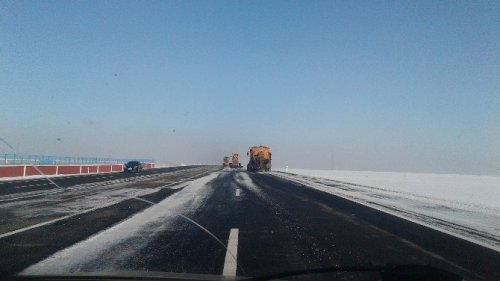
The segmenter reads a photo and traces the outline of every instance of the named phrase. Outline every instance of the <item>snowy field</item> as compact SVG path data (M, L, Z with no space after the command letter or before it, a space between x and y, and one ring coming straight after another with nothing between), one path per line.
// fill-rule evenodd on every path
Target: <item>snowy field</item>
M272 174L327 192L340 196L436 229L487 247L500 252L500 177L494 176L484 176L445 174L432 174L353 171L301 170L290 169L286 174L284 170L278 170Z

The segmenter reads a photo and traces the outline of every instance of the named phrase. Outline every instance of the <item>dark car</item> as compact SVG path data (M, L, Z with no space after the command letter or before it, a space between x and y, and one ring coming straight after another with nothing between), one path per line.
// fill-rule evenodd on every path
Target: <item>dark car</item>
M124 171L125 173L130 172L141 172L143 168L143 164L141 162L137 161L128 161L124 166Z

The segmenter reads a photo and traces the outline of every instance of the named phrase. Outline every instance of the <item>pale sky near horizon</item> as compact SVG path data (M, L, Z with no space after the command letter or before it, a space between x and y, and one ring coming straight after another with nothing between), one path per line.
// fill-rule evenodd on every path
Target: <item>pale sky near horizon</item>
M286 165L295 168L483 174L500 175L500 2L496 1L1 1L0 6L0 135L21 153L50 155L153 158L159 163L205 163L220 164L224 155L236 151L242 154L242 161L245 165L248 146L263 144L272 147L274 168L282 168ZM0 144L0 153L11 153L7 146Z

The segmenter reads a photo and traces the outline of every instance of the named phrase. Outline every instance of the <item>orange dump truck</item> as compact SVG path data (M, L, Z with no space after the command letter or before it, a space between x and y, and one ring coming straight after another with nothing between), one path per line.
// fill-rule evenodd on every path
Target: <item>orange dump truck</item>
M242 167L240 162L239 161L239 154L237 153L232 153L231 160L230 164L229 162L229 167L232 168L240 168Z
M250 158L249 162L247 166L247 170L252 172L265 171L270 171L271 169L271 152L269 147L263 146L253 146L255 147L250 147L249 151L247 154Z

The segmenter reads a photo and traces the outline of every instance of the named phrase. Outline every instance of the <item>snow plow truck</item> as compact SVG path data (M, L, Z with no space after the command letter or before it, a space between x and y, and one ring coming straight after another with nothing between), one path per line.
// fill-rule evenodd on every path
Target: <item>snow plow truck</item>
M231 160L230 164L229 162L229 167L232 168L240 168L242 167L240 162L239 161L239 154L237 153L232 153Z
M269 147L263 146L253 146L255 147L250 147L249 152L247 152L247 154L250 158L249 162L247 166L247 170L251 172L268 171L272 170L271 169L271 152Z

